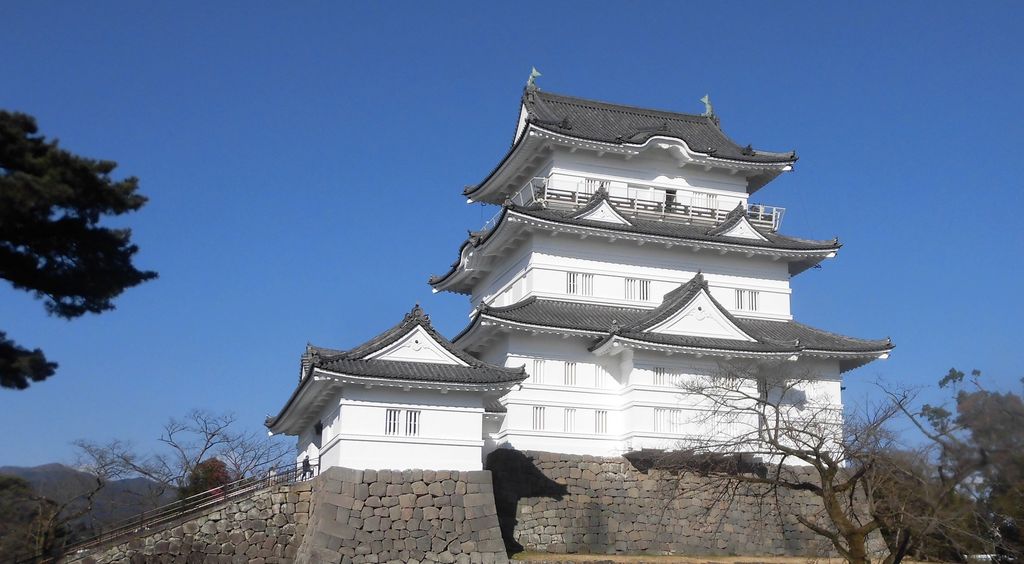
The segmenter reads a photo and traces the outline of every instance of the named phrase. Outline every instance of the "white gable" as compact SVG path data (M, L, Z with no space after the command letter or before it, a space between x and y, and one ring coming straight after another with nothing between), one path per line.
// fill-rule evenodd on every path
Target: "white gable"
M706 290L702 291L685 307L657 325L651 327L648 331L665 334L682 335L750 341L756 340L745 333L718 309L712 301Z
M726 231L718 234L720 236L759 240L762 241L767 241L767 239L757 231L753 227L746 217L742 217L736 224Z
M627 225L632 225L624 218L609 204L607 200L604 200L595 208L583 214L575 216L575 219L597 221Z
M445 364L453 364L463 366L468 366L465 362L453 355L432 337L423 327L417 326L415 329L394 343L366 357L368 359Z

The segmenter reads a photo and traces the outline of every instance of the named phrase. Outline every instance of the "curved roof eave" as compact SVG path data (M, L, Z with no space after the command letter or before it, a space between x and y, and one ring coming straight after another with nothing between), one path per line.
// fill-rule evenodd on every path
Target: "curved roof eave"
M531 215L529 211L515 206L505 206L494 228L485 233L475 244L469 238L459 248L459 259L453 263L448 272L430 278L427 283L436 291L450 291L467 295L472 292L465 290L452 289L469 258L463 255L468 248L482 249L505 224L510 211L516 216L532 221L561 226L568 229L583 230L595 232L600 236L602 231L613 231L617 234L616 238L627 238L662 243L671 242L682 245L743 253L754 252L767 256L778 256L795 259L788 261L790 274L795 275L815 266L828 258L843 246L836 241L832 246L809 249L797 249L761 244L756 239L748 242L730 241L716 241L704 239L659 235L616 228L616 224L598 226L594 225L584 225Z
M620 142L616 143L573 136L547 129L529 120L519 139L510 148L501 160L482 181L463 190L463 195L468 197L470 201L481 200L491 192L487 188L493 179L501 174L509 163L517 156L520 148L528 145L529 141L543 134L550 141L560 142L570 146L585 143L594 145L594 149L615 152L627 148L637 154L667 142L676 144L685 156L695 164L716 166L733 169L762 171L749 177L748 182L748 193L752 193L791 167L799 159L795 155L787 160L775 162L758 162L719 157L693 149L684 138L674 136L654 135L639 143Z
M440 291L445 290L444 286L449 285L450 279L458 273L467 262L469 256L463 256L466 251L469 247L476 248L481 248L486 244L505 223L505 218L507 214L509 207L503 206L499 217L493 228L484 233L474 241L474 237L473 232L470 232L470 237L459 246L459 258L451 266L448 272L441 275L432 276L427 282L436 291ZM470 292L456 292L468 294Z

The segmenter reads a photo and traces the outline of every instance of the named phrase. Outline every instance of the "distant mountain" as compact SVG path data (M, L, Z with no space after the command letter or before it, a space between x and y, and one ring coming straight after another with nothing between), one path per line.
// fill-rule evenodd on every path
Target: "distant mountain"
M73 529L87 536L88 532L132 517L142 512L176 500L176 491L162 491L158 483L144 478L134 478L107 482L95 497L92 512L71 524ZM71 468L61 464L54 463L31 467L6 466L0 467L0 474L12 475L26 480L38 494L61 504L73 500L70 507L74 510L83 506L85 500L80 498L96 487L96 479L94 475Z

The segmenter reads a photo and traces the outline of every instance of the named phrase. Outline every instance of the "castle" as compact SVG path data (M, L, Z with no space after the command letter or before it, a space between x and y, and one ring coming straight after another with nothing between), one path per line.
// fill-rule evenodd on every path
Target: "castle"
M838 240L809 240L780 234L784 209L749 201L753 194L796 164L796 154L763 151L734 143L722 130L709 101L703 116L611 104L541 91L531 80L524 92L511 147L487 177L464 191L469 203L500 205L497 214L463 243L451 268L428 281L434 290L466 294L472 307L468 327L450 340L436 332L418 305L396 326L356 348L340 350L309 346L302 356L299 385L280 413L265 422L272 432L298 436L298 460L308 457L324 467L480 469L482 457L495 448L609 456L646 448L673 448L686 439L733 434L735 422L725 421L680 390L684 382L714 373L723 362L786 363L814 376L800 391L802 399L836 412L841 425L843 373L890 354L892 342L847 337L802 324L792 317L790 278L837 255Z

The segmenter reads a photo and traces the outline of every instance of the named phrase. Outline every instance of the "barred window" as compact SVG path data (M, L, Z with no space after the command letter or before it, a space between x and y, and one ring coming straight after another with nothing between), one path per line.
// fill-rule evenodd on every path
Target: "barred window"
M583 183L583 193L588 194L593 194L602 188L607 189L609 185L609 181L590 178L586 178Z
M566 293L573 295L578 295L589 296L593 295L593 275L584 273L568 272L566 282Z
M533 359L533 371L532 375L534 383L544 383L545 364L545 360L541 359Z
M595 434L607 434L608 424L608 412L605 410L595 410Z
M563 416L563 428L564 432L568 433L575 432L576 409L572 408L565 408Z
M564 385L569 386L575 386L577 381L576 376L577 372L576 369L577 367L575 362L566 362L564 368Z
M735 306L737 310L746 311L758 311L758 291L737 289L735 292Z
M654 413L654 431L661 433L677 433L681 431L682 427L682 411L678 409L660 408L655 408Z
M405 412L405 436L419 436L419 430L420 410L410 410Z
M544 430L545 426L545 408L536 406L533 409L532 430Z
M653 367L653 384L657 386L662 386L666 385L666 369L663 367Z
M399 429L400 409L387 409L386 413L385 430L385 435L399 435Z
M650 293L651 281L639 279L627 278L625 281L625 299L629 300L648 301L650 300Z

